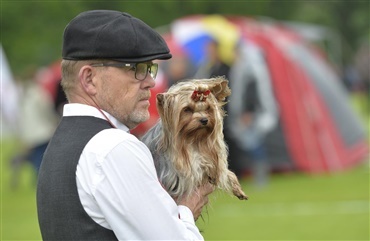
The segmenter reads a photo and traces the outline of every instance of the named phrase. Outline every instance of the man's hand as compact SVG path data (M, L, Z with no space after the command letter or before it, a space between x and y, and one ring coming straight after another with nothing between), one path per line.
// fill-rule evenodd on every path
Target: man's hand
M200 187L195 191L192 193L187 197L180 200L178 200L177 204L180 205L187 206L192 212L195 220L197 220L200 215L202 211L202 208L208 203L209 199L208 200L208 195L212 193L215 189L214 185L208 183Z

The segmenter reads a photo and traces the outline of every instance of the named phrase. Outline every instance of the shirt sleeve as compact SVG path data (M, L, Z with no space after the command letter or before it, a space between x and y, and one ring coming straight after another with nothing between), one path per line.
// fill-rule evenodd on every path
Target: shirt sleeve
M136 139L130 139L122 142L117 145L102 158L101 164L102 180L95 186L93 197L101 210L107 222L119 240L204 240L195 224L192 212L186 206L178 206L161 185L158 181L152 157L148 149L143 143Z

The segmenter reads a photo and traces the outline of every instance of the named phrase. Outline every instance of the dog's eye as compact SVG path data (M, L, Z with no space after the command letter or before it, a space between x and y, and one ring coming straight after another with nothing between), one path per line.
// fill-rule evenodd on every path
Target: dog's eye
M183 110L184 112L189 113L193 113L193 110L189 107L185 107Z

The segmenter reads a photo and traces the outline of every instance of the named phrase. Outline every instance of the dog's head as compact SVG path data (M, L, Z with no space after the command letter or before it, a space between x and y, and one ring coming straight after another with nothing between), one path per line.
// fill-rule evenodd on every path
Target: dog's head
M157 94L157 108L164 126L168 126L173 133L172 134L181 136L181 138L191 137L193 138L197 137L202 138L208 136L216 131L222 131L223 118L225 113L221 107L226 103L225 99L231 92L226 79L219 77L220 78L204 79L194 79L180 82L170 88L166 93Z

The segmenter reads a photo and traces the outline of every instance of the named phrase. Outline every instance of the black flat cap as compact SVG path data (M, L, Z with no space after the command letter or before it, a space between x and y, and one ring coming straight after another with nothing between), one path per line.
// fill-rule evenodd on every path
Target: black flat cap
M122 12L110 10L93 10L80 13L66 26L64 33L62 55L63 59L70 60L107 59L130 63L134 63L150 61L156 59L168 59L172 57L165 41L156 31L139 19L134 17L129 14Z

